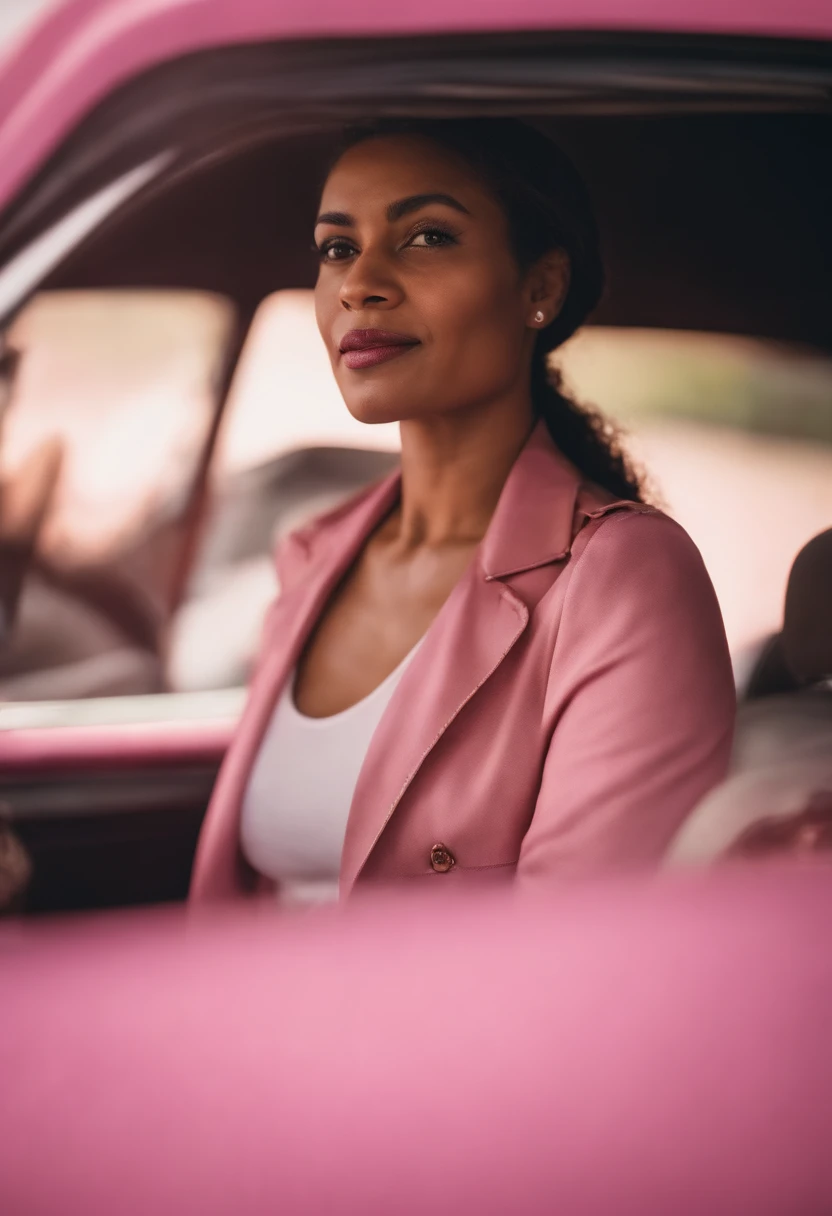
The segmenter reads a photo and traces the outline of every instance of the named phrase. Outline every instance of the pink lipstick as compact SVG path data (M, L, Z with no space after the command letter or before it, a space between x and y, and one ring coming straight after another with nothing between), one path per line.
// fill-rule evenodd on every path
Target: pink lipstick
M408 335L387 331L368 329L349 331L340 342L340 350L344 364L352 370L358 370L388 361L406 353L414 347L419 345L419 340Z

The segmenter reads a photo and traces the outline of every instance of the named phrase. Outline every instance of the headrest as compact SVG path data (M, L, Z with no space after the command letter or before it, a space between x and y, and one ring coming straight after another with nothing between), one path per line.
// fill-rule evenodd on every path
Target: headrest
M789 667L802 685L815 684L832 677L832 527L817 536L805 545L794 561L788 581L782 636L784 656Z

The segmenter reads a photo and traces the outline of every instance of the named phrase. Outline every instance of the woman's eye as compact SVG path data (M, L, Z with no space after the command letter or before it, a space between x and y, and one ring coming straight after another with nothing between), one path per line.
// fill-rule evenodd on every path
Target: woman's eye
M325 243L318 248L318 252L322 261L331 262L341 261L353 254L354 250L353 246L347 241L337 239Z
M435 229L426 229L419 232L414 235L409 242L409 245L416 247L426 247L430 248L439 247L449 244L455 244L456 240L451 234L441 229L437 228Z

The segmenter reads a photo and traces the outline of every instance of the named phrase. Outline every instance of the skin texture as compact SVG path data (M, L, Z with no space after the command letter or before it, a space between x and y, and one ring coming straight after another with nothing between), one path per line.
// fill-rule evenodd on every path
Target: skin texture
M402 492L399 504L376 531L326 607L301 659L294 694L299 710L314 718L342 711L367 695L394 670L426 631L470 561L486 531L508 473L534 425L529 377L535 333L556 317L569 285L568 259L556 249L523 272L511 249L506 218L498 201L462 158L420 136L374 138L349 150L333 168L323 191L314 238L322 258L316 292L316 318L347 408L366 424L400 422L402 445ZM416 343L397 358L368 367L350 368L340 345L350 330L390 330ZM448 199L414 202L421 196L442 194Z

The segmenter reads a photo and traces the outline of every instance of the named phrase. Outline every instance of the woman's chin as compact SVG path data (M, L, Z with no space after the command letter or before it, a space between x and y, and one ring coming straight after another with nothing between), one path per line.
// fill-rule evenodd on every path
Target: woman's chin
M400 423L401 420L396 412L377 410L356 410L350 409L349 412L354 419L363 425L370 426L380 426Z
M348 411L355 420L365 425L373 426L377 425L394 424L402 421L403 414L397 403L393 403L386 397L382 399L369 399L365 398L357 400L354 398L345 400Z

